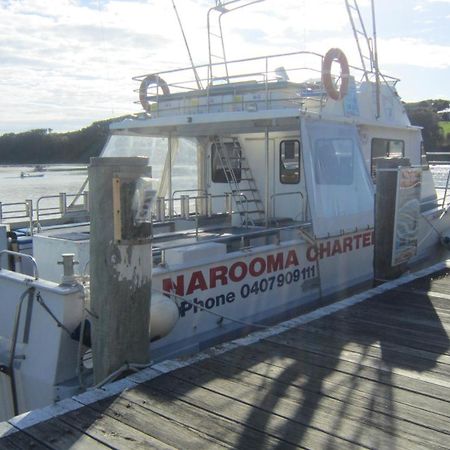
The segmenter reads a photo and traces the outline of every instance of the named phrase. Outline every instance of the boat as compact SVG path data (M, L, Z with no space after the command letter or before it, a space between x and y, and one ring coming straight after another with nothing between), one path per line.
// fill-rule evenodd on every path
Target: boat
M30 178L43 177L44 175L43 173L39 173L25 172L22 171L20 175L21 178Z
M111 125L111 135L99 159L140 156L157 144L166 147L167 156L158 188L147 176L136 182L136 192L143 202L141 219L152 224L151 254L146 257L151 268L150 338L145 343L152 362L189 354L332 301L343 293L358 291L397 276L437 255L450 227L447 197L439 197L423 152L421 129L411 125L396 89L397 79L381 73L378 67L375 36L367 36L357 2L345 1L360 53L360 67L350 66L343 50L334 48L323 54L305 51L228 61L225 56L214 62L214 22L242 3L222 0L208 11L209 63L136 76L142 111L136 116ZM27 229L15 230L16 247L11 248L11 235L3 226L0 279L1 304L0 327L0 419L67 398L93 385L89 329L94 328L99 316L90 304L90 224L63 220L63 225L40 220ZM198 182L195 190L174 191L171 184L175 160L182 152L196 150ZM112 210L104 231L114 222L114 231L120 230ZM20 248L20 232L27 240L27 254ZM225 48L219 33L219 54ZM69 209L63 208L65 220Z

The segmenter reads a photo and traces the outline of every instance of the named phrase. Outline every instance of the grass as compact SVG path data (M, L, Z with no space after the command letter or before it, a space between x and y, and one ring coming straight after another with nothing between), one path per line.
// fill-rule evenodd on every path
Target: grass
M446 137L450 136L450 121L439 121L438 126L442 129L442 133L444 138L444 142L445 144L448 140L448 143L450 143L450 139Z

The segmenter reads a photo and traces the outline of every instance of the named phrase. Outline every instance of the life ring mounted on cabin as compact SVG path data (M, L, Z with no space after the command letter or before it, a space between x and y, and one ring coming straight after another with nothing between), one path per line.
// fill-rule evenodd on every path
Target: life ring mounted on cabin
M163 95L169 95L170 91L168 85L159 75L151 74L145 77L142 81L140 85L139 92L139 99L142 106L146 112L151 113L151 106L148 100L148 87L152 85L156 85L157 87L161 88Z
M349 80L349 67L347 59L343 51L338 48L331 48L326 54L323 61L322 70L322 82L328 96L334 100L342 100L348 92ZM337 61L340 65L341 71L341 80L339 91L336 87L331 75L331 68L333 61Z

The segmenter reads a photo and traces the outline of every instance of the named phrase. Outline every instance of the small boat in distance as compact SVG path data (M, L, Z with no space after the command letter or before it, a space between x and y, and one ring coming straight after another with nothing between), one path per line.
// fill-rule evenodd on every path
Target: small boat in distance
M44 175L44 173L40 173L24 172L22 171L20 175L21 178L39 177L43 177Z

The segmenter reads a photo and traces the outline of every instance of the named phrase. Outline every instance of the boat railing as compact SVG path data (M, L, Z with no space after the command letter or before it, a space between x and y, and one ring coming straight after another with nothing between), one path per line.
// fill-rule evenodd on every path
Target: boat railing
M154 215L156 221L162 222L176 218L189 219L195 220L199 217L204 216L209 217L213 215L214 210L218 213L231 214L231 193L220 194L216 195L206 194L207 191L195 189L189 190L184 190L174 191L172 198L157 197ZM200 195L192 196L184 194L175 198L175 194L182 192L205 192L205 195ZM222 201L223 205L218 205L213 209L213 201Z
M286 240L292 240L292 232L298 231L298 237L305 239L305 230L307 230L311 227L311 223L307 222L303 222L292 225L288 225L274 228L257 229L245 231L245 234L239 234L216 237L207 239L207 242L222 243L230 243L231 240L239 243L239 246L231 246L232 251L237 251L248 250L252 248L251 240L256 239L257 246L261 245L259 238L268 238L272 237L274 245L279 245ZM169 244L152 249L161 255L160 266L166 266L166 251L185 247L187 243L173 245ZM198 240L188 243L189 247L204 244L206 240ZM307 232L306 236L310 236ZM284 239L282 237L286 235Z
M33 269L33 275L34 279L38 279L39 277L38 269L36 260L33 256L25 253L17 252L10 250L4 250L0 251L0 263L2 259L5 255L12 256L15 258L27 259L31 262ZM2 265L0 264L0 271L1 269Z
M302 191L294 191L290 192L285 192L275 193L271 195L272 209L272 215L274 219L275 217L276 205L276 199L281 197L290 196L300 196L301 200L303 200L299 203L300 207L300 208L298 216L300 216L300 220L305 220L305 213L304 196Z
M35 223L37 223L38 227L42 219L56 216L61 217L72 212L89 211L88 192L84 191L81 196L77 194L60 193L55 195L49 195L40 197L36 203L36 208ZM74 204L70 201L77 197L78 202Z
M88 191L84 191L81 195L68 193L61 193L54 195L43 196L39 198L34 202L30 199L23 202L14 202L8 203L0 202L0 223L19 224L26 224L30 230L31 235L34 227L40 228L42 221L48 219L57 219L69 214L80 213L89 213ZM76 202L72 201L76 198Z
M0 223L18 222L22 219L26 219L31 222L33 215L33 204L32 200L26 200L22 202L18 202L6 203L0 202Z
M155 117L184 114L247 111L292 108L321 111L327 97L321 76L324 56L318 53L305 51L297 51L288 53L213 63L215 76L211 78L210 64L195 66L195 77L192 67L188 67L150 74L139 75L132 79L141 83L140 98L148 102L148 112ZM375 73L355 66L350 66L351 75L355 78L356 88L364 81L376 79ZM398 79L380 73L382 83L393 89ZM333 77L337 80L340 76L336 73Z

